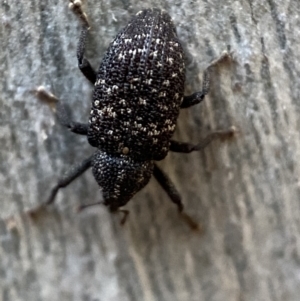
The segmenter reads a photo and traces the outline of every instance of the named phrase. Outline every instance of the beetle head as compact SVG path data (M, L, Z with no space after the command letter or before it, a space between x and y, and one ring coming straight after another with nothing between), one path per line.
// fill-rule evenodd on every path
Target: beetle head
M120 207L125 205L133 196L136 193L148 183L151 177L153 170L153 161L136 161L127 156L122 154L113 156L108 154L105 152L98 150L95 154L92 163L92 171L95 178L102 191L105 205L109 206L111 211L115 211Z

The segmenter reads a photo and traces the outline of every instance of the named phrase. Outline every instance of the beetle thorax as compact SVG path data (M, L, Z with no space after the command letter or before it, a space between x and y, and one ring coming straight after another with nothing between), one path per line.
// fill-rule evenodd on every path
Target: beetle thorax
M122 155L112 156L100 150L95 153L92 165L93 174L98 184L101 188L103 193L104 203L105 205L109 206L112 211L116 210L117 208L125 205L133 195L145 186L149 181L151 177L153 169L153 161L135 161L127 155Z

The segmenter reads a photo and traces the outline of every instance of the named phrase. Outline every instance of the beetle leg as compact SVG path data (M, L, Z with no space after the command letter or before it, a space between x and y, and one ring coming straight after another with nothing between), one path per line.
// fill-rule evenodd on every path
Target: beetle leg
M183 206L179 192L177 190L174 185L166 174L155 164L154 165L153 174L156 179L158 182L166 192L170 198L172 202L176 204L178 208L178 211L181 212L183 211Z
M46 89L42 86L41 86L34 90L34 91L38 99L44 102L49 105L54 112L55 112L58 119L61 124L66 127L71 131L77 134L83 135L87 135L88 128L88 124L86 124L75 122L71 120L70 119L68 115L65 107L57 97L51 93L45 90Z
M180 214L180 218L193 230L200 230L200 225L191 218L187 213L183 211L183 205L181 201L181 197L174 185L166 174L155 164L154 165L153 174L156 179L168 195L170 197L171 201L177 205L179 214Z
M128 216L130 212L129 210L123 209L117 208L119 209L113 210L110 211L114 213L119 213L123 214L123 215L120 221L120 225L124 225L127 220ZM77 211L78 212L80 212L85 209L93 206L97 206L100 205L105 204L103 200L94 203L82 205L78 206Z
M87 169L91 167L92 160L93 156L91 156L79 164L77 164L71 167L69 171L62 177L58 180L57 184L52 188L51 193L46 203L48 205L54 202L55 197L59 189L63 188L67 186L78 177L84 173Z
M187 96L185 96L180 106L180 108L187 108L197 104L201 102L208 93L210 88L210 76L212 67L216 65L225 59L230 58L230 53L226 52L224 52L220 57L212 61L209 65L204 71L203 73L203 77L202 90Z
M95 71L89 62L85 57L84 55L86 46L87 35L90 28L86 13L83 10L81 1L77 0L69 0L70 2L69 7L77 17L78 17L82 24L82 28L77 48L77 52L78 66L80 70L87 79L93 84L95 84L96 80L96 73Z
M170 142L170 151L182 153L189 153L194 151L198 151L205 148L208 145L214 140L217 139L224 139L232 137L237 131L234 126L229 129L230 130L225 130L215 131L209 134L202 140L197 144L186 143L184 142L180 142L172 140Z
M99 201L94 203L82 205L78 206L77 211L78 212L80 212L85 209L89 207L96 206L104 204L104 203L103 201Z
M119 209L116 211L123 214L123 216L120 221L120 224L123 225L124 225L127 219L130 212L128 211L130 210L123 209Z
M210 69L206 69L203 74L203 77L202 90L194 93L190 95L186 96L184 96L183 100L180 106L180 108L187 108L197 104L201 102L208 93L210 88Z

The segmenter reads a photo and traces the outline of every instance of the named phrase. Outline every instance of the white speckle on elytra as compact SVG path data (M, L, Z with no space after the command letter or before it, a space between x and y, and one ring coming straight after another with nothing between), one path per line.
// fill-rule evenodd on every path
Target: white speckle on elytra
M100 102L99 100L95 100L94 103L94 104L96 107L99 106Z
M170 57L169 58L168 56L167 61L171 66L173 63L174 59Z
M151 85L152 79L148 79L147 81L146 79L146 84Z
M157 50L152 52L151 52L149 56L153 56L155 59L158 55L158 51Z
M139 98L139 104L142 105L146 105L146 100L141 98Z
M171 125L168 125L168 129L169 131L173 131L175 128L175 124Z

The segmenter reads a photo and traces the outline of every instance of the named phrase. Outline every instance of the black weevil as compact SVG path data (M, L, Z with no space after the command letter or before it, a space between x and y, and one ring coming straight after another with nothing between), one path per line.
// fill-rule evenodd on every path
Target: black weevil
M138 12L128 24L116 37L111 43L97 72L95 72L88 60L84 56L87 34L90 27L80 1L76 0L70 0L70 8L80 20L82 24L82 29L77 50L77 55L79 68L86 78L95 86L92 101L89 123L85 124L70 120L63 105L58 98L41 87L36 89L38 97L55 107L57 116L60 122L74 133L87 136L88 141L92 146L97 148L96 153L81 163L71 168L69 172L59 180L52 190L47 204L52 203L59 189L65 187L89 168L92 167L93 174L103 193L103 201L79 207L82 209L88 206L99 204L104 204L109 207L111 212L120 211L124 212L123 223L129 211L120 209L140 190L149 182L152 174L160 184L182 213L183 207L180 195L168 177L154 162L164 159L169 151L187 153L202 149L216 138L231 136L235 129L213 132L197 145L178 142L172 139L180 109L189 107L201 102L209 90L210 68L229 54L224 53L220 58L212 62L204 72L202 91L193 94L188 96L184 96L185 67L182 47L178 39L174 25L169 15L165 12L158 9L148 9Z

